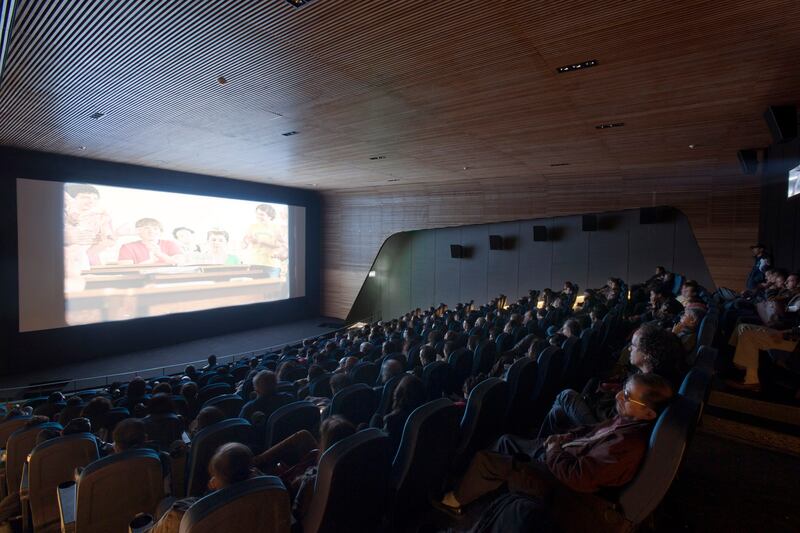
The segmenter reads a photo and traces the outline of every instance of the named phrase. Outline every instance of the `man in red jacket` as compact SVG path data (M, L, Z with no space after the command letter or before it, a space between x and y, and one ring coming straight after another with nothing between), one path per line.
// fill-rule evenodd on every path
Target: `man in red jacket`
M473 459L468 470L456 490L445 495L441 504L455 510L498 488L507 483L510 489L528 492L539 492L538 487L554 483L560 483L577 492L595 492L604 487L622 486L633 479L646 452L653 422L668 404L674 393L668 381L657 374L634 374L616 396L617 416L596 425L581 427L564 434L551 435L546 439L527 440L508 435L502 436L491 451L479 452Z

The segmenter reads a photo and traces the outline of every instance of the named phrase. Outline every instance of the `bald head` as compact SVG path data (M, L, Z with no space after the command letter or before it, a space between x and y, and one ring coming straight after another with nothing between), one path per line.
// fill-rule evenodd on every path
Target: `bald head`
M381 378L383 383L387 382L393 377L402 374L404 370L403 366L399 360L393 359L388 359L383 363L381 373Z

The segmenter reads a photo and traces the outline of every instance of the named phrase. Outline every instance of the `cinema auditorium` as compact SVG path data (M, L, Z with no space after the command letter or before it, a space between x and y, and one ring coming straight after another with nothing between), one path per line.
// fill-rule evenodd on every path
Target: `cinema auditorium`
M800 4L795 0L661 1L247 0L0 0L0 533L369 533L800 532L800 86Z

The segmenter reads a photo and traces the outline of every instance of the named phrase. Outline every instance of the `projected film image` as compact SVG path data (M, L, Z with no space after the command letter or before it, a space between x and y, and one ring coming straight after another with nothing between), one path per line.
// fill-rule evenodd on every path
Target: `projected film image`
M63 186L64 285L66 323L72 325L151 316L284 299L290 296L290 268L289 209L288 205L66 182Z
M790 170L788 176L788 197L790 198L799 194L800 194L800 164L798 166Z

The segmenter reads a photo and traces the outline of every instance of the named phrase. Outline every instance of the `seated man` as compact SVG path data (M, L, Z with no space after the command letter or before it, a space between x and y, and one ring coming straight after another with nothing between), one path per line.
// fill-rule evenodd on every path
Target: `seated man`
M697 343L697 333L703 317L703 312L697 308L686 308L681 315L678 323L672 328L672 332L679 338L686 353L692 352L695 348Z
M627 381L623 390L616 394L617 415L603 423L579 428L568 433L553 435L545 439L526 440L505 434L495 445L492 451L479 452L474 458L456 490L445 495L442 504L451 509L457 510L506 484L512 489L544 496L557 482L576 492L595 492L604 487L620 487L633 479L646 452L653 422L668 404L674 393L671 385L663 378L655 374L635 374Z
M607 381L598 385L597 389L584 394L570 389L563 390L556 398L540 429L538 437L543 438L553 434L562 433L575 427L599 423L615 415L616 395L620 385L615 381ZM633 335L630 350L630 363L637 372L658 374L666 379L675 387L680 383L681 378L678 370L682 354L676 348L677 341L673 334L654 325L647 324L638 328Z
M242 407L239 417L249 421L252 414L257 411L262 412L268 418L277 409L294 401L294 399L289 393L277 392L277 377L275 373L267 370L264 370L257 373L252 381L255 391L257 395L256 399L249 401Z

